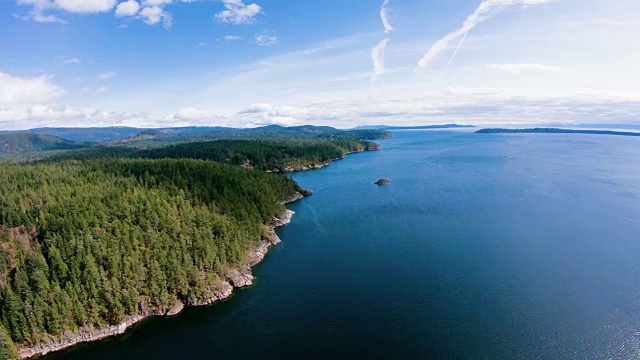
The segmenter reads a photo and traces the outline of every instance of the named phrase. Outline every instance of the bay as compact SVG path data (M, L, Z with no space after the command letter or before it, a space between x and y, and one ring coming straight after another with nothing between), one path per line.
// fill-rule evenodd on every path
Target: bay
M640 142L635 138L554 134L476 134L465 131L396 131L393 139L382 141L383 151L354 154L323 169L292 174L303 187L314 190L314 195L290 206L296 213L292 223L278 231L283 240L254 271L258 281L252 288L237 290L230 300L202 308L188 308L175 318L152 318L141 323L121 337L75 347L43 358L47 360L116 359L411 358L473 359L484 358L534 359L565 358L638 358L640 349ZM381 178L390 178L391 185L381 188L372 183Z

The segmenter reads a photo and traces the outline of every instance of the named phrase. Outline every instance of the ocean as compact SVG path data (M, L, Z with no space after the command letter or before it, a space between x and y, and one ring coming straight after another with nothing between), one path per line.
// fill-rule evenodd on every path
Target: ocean
M467 131L395 131L394 138L380 142L384 150L351 155L324 168L290 175L315 194L289 206L296 213L291 224L278 231L282 240L255 269L256 285L236 291L230 299L207 307L186 309L177 317L147 319L121 337L84 345L44 357L45 360L105 359L317 359L342 358L395 359L640 359L640 139L615 136L551 134L477 134ZM372 184L382 177L392 180L389 186L381 187Z

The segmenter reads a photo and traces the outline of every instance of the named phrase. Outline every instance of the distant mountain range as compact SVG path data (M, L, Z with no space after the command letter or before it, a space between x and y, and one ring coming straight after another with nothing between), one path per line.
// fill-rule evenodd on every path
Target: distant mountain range
M558 134L583 134L606 135L631 136L640 136L640 132L625 132L621 131L599 130L579 130L571 129L549 128L539 128L517 129L489 128L476 131L476 133L481 134L510 133L525 133Z
M422 129L444 129L467 128L475 128L475 126L471 125L447 124L440 125L433 125L411 126L400 126L378 125L367 125L355 127L354 129L367 129L388 130L408 130L413 129L417 130Z
M108 147L112 148L123 147L152 148L176 144L218 140L239 139L299 139L322 140L377 140L391 137L391 133L383 130L372 129L342 130L324 126L313 126L309 125L292 127L285 127L272 125L258 128L246 129L240 129L216 127L192 127L157 129L145 129L122 127L96 128L42 128L23 131L11 131L0 132L0 159L31 159L44 157L46 152L94 147Z
M0 134L20 133L43 134L56 136L64 139L76 141L101 142L111 142L122 138L134 136L144 131L159 131L168 134L188 134L235 130L240 130L235 128L219 127L191 127L159 128L155 129L147 128L123 127L102 127L80 128L73 127L67 128L60 128L47 127L43 128L37 128L20 131L0 131Z

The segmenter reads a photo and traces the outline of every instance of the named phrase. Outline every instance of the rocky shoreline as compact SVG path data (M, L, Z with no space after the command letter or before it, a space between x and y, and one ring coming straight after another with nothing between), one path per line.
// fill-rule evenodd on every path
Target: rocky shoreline
M16 344L16 349L21 360L37 356L41 356L68 348L81 343L97 341L124 334L130 327L151 316L174 316L178 314L187 306L206 306L227 298L231 296L234 288L239 288L252 285L254 278L251 268L262 261L271 247L281 242L275 230L290 223L295 212L287 209L278 217L274 217L272 225L266 231L266 236L249 249L246 263L230 269L225 275L225 279L221 280L210 289L206 297L186 304L179 300L171 309L163 313L140 314L128 317L121 324L100 328L96 328L92 325L85 326L76 331L68 331L57 337L53 337L35 346L29 347ZM291 199L285 200L281 204L288 204L299 200L307 196L297 192ZM305 190L305 194L312 194L309 190Z
M350 154L371 151L376 151L381 149L380 145L376 144L378 146L371 148L366 148L359 150L348 152L340 157L329 160L319 164L312 164L301 166L296 167L292 166L287 167L282 170L282 172L288 172L305 171L323 168L329 165L334 161L341 160L345 158Z

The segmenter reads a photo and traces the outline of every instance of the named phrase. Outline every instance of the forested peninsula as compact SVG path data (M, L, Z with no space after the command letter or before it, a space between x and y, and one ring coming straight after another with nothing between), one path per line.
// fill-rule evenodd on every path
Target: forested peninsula
M322 167L351 153L358 152L380 150L380 145L369 141L361 140L313 140L279 139L267 139L263 140L224 140L178 144L164 147L146 149L123 147L101 147L62 152L53 154L47 159L56 161L66 159L89 159L109 157L124 158L145 158L149 159L172 158L186 158L207 160L261 170L280 172L305 170Z
M184 306L206 305L230 296L233 288L252 284L250 268L262 259L270 246L279 242L274 228L287 223L292 214L283 205L311 193L278 172L318 167L357 151L377 150L379 145L361 140L309 140L272 139L268 140L230 140L182 144L159 148L96 147L58 152L39 161L0 164L0 268L0 359L24 358L123 333L131 325L149 316L177 314Z

